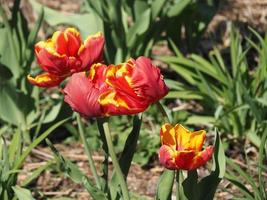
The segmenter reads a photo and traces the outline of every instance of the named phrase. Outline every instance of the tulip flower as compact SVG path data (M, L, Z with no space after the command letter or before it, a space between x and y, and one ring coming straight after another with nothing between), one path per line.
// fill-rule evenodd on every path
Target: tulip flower
M37 59L38 63L45 73L38 75L34 78L28 75L29 82L35 85L42 87L51 87L56 86L67 77L74 73L89 70L90 66L95 63L102 61L102 57L104 44L104 38L100 32L92 36L88 36L86 40L82 42L80 34L75 28L68 28L64 31L56 31L50 39L43 41L38 42L35 46L35 52Z
M151 60L144 57L139 57L137 60L131 59L124 63L116 65L112 65L106 66L102 64L96 64L91 67L88 77L84 74L73 75L71 79L64 90L65 96L65 101L76 111L87 117L109 116L118 115L129 115L143 112L150 104L155 102L167 95L168 89L164 82L163 77L160 73L159 69L151 64Z
M142 112L152 103L156 102L167 94L168 89L158 68L152 65L151 60L145 57L140 57L136 60L130 59L125 63L117 65L112 65L108 66L106 73L106 82L112 89L101 95L99 102L103 106L104 112L110 115L130 114L134 114Z
M178 124L173 127L172 125L167 123L163 125L160 132L160 136L162 145L159 151L159 157L160 163L169 169L174 170L178 169L187 170L193 170L205 164L209 160L211 159L213 151L213 147L209 145L206 149L202 150L206 135L206 132L203 130L191 132L182 126L183 125Z

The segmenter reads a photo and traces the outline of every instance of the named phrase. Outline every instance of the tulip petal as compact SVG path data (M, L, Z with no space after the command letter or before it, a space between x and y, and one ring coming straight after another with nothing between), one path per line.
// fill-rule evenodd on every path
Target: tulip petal
M108 87L108 86L105 82L106 77L105 76L107 68L107 66L103 64L99 63L95 64L93 64L90 69L89 74L89 76L88 76L90 80L94 83L96 88L102 89L104 87Z
M206 149L200 152L198 152L198 153L194 158L191 165L191 170L193 170L200 167L201 166L202 166L208 161L211 159L213 152L213 148L212 146L208 146Z
M189 170L193 170L192 169L193 160L195 156L195 152L192 150L188 151L179 151L175 152L177 153L175 158L175 162L177 167L177 169Z
M68 28L63 32L58 31L53 34L52 39L53 44L54 42L54 47L57 53L58 53L61 55L72 56L76 56L80 47L82 42L81 40L80 33L74 28Z
M160 72L159 68L158 68L153 65L152 64L150 59L145 57L141 56L134 62L135 66L132 73L132 84L133 82L135 92L139 95L147 98L150 103L152 103L156 102L163 97L168 93L168 89L165 83L164 82L163 77Z
M68 55L71 56L77 56L79 48L80 48L82 42L81 39L80 33L74 28L67 28L64 32L64 33L67 37L68 43Z
M205 140L206 134L206 132L202 130L201 131L191 132L182 126L182 125L179 124L175 126L177 144L177 150L190 150L201 151L202 149L203 144Z
M64 99L71 107L74 111L78 112L86 117L97 117L102 115L102 114L99 102L98 104L98 99L101 93L100 89L95 88L94 85L91 80L87 78L85 73L82 72L80 73L73 74L63 91L65 93L65 97Z
M58 86L61 82L62 81L65 79L60 77L59 76L47 73L44 73L39 75L34 78L29 75L27 77L28 81L32 84L40 87L51 87Z
M124 93L132 97L132 98L136 98L136 101L143 102L147 100L143 98L137 95L137 94L134 90L131 79L130 75L132 71L132 66L129 61L126 63L115 65L109 65L107 69L106 76L106 83L116 90Z
M84 69L89 69L93 63L101 62L103 58L103 50L105 41L103 36L102 33L97 33L97 34L90 36L85 40L84 45L81 46L78 52L78 54L80 58L81 61L82 59L82 64L81 68Z
M166 145L165 145L161 146L161 147L159 151L159 160L162 165L168 169L175 170L173 169L177 169L177 167L175 161L175 151L170 147Z
M127 115L136 114L144 111L148 106L148 104L143 104L142 102L136 101L136 99L131 97L124 93L119 91L110 90L105 93L102 94L99 99L99 103L100 103L106 116L115 115Z
M171 124L167 123L165 124L161 127L160 132L161 143L164 145L172 146L175 150L176 148L176 134L175 130Z
M57 53L61 55L65 55L68 56L68 40L65 34L63 33L65 32L60 31L56 31L53 35L51 41L53 44L54 48Z
M39 43L37 43L35 47L35 52L37 59L38 63L43 70L50 73L55 74L59 76L63 76L69 74L70 72L68 65L68 60L67 56L61 56L56 53L57 52L48 51L46 46L45 48L41 42Z

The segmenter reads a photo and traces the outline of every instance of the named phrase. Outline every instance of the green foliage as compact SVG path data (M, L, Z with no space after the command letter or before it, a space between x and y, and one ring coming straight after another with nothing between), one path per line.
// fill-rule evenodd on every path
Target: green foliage
M224 59L221 53L216 49L210 52L208 60L196 54L192 54L187 57L183 56L177 48L173 45L177 56L165 57L159 58L168 64L173 71L179 76L179 81L175 81L169 80L167 83L171 90L166 98L179 98L183 100L193 99L201 105L203 109L197 112L193 112L187 117L186 124L196 124L215 125L224 133L229 133L235 136L247 136L255 145L259 146L260 138L263 130L262 126L266 121L267 111L265 101L266 97L267 75L266 59L265 59L267 44L267 37L263 38L253 31L253 36L258 39L259 44L254 43L248 38L243 41L238 31L233 29L231 35L230 56ZM258 57L253 68L248 64L249 55L248 52L254 48ZM226 62L229 57L230 62ZM197 120L192 120L192 118L197 118ZM242 42L246 42L243 46Z
M198 44L200 40L207 28L214 15L215 15L218 8L219 1L215 0L201 0L203 1L195 0L191 0L187 6L186 1L178 1L182 6L174 6L172 10L169 10L168 15L171 17L166 25L166 33L167 37L171 39L179 48L184 50L188 52L195 52ZM176 15L177 11L181 12L180 15Z
M157 189L156 199L159 200L167 200L171 199L171 197L173 185L175 175L175 171L173 171L165 169L163 173L160 178Z
M28 23L20 8L20 0L15 0L12 9L10 10L12 14L10 18L8 18L4 9L4 4L0 6L0 37L2 38L0 42L0 121L0 125L4 127L10 127L7 132L12 133L15 128L19 128L23 134L26 142L30 143L31 139L30 133L34 132L33 138L37 137L41 130L41 125L54 121L58 121L57 117L61 108L62 99L54 105L55 101L44 99L45 98L40 99L40 90L29 84L26 78L34 59L34 44L36 43L37 35L43 21L44 14L44 10L41 8L38 18L33 27L29 30Z
M137 57L141 55L145 55L147 56L151 54L152 46L158 41L162 40L162 34L166 31L171 32L171 29L174 29L174 24L178 24L175 30L180 34L179 38L181 38L182 27L189 28L191 26L188 22L187 17L200 10L199 8L204 5L215 7L206 3L201 4L196 1L190 0L177 0L173 1L161 0L154 0L150 1L146 0L139 0L135 1L127 0L114 0L110 1L106 0L95 1L89 0L84 1L85 6L83 10L85 13L81 14L61 13L49 8L44 7L45 14L44 17L45 21L52 26L63 24L75 26L80 29L83 37L96 32L101 31L105 34L106 42L106 47L105 56L107 63L116 63L123 62L130 57ZM196 28L193 33L190 29L187 33L191 35L187 41L192 41L193 36L197 35L198 37L193 40L196 41L199 39L205 28ZM204 27L206 27L208 21L212 18L206 14L208 13L201 13L191 18L193 22L199 19L201 14L201 20L206 22ZM32 0L31 1L30 1L34 8L39 14L41 11L41 5ZM176 32L171 35L176 39L178 35ZM184 12L190 4L190 8L184 14ZM85 24L89 24L90 28L86 28ZM178 17L183 14L182 18ZM196 22L198 25L200 22Z
M26 158L30 153L33 148L34 148L45 138L57 128L69 119L66 119L62 121L55 124L37 138L28 146L24 147L22 133L18 128L12 138L10 142L2 137L0 140L0 199L7 200L11 200L15 195L20 200L25 199L23 200L31 199L30 192L26 189L16 186L17 182L17 177L21 167ZM27 177L22 184L25 187L32 181L52 163L48 162L48 164L34 171L32 175Z
M82 184L91 195L94 199L103 199L103 200L107 199L106 194L94 185L92 181L82 173L82 172L78 167L78 166L73 163L62 156L52 144L48 139L46 141L47 143L50 147L53 152L55 157L58 164L58 169L61 173L62 172L74 181L74 182Z
M19 200L35 200L32 196L30 191L26 189L22 188L18 186L13 186L15 187L12 187L15 193Z
M31 98L32 88L26 84L26 75L33 60L33 45L34 43L43 18L41 13L35 25L30 32L23 14L19 9L20 0L15 0L12 10L12 15L11 19L8 19L2 6L0 6L0 14L2 25L0 28L0 34L1 38L7 38L0 41L0 72L2 70L0 82L0 99L1 103L0 108L0 119L19 128L25 132L33 122L37 115L33 112L35 108L33 96Z
M265 168L264 162L267 158L266 154L267 150L266 142L267 140L267 132L266 128L262 138L260 146L258 158L258 162L256 165L256 172L252 173L251 172L251 167L248 162L248 168L245 169L240 166L231 159L229 158L227 159L227 163L229 167L227 169L226 179L231 182L231 183L237 187L240 193L236 195L233 196L236 198L240 198L240 196L247 199L254 199L258 200L265 199L267 198L266 188L267 184L263 177L263 172L266 171L266 166Z

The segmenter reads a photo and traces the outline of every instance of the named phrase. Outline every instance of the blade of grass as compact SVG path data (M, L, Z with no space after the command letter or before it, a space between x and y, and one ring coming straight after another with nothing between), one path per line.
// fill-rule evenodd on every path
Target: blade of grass
M57 128L66 122L70 119L70 117L65 119L64 119L58 122L52 126L48 129L42 134L31 143L22 154L18 159L13 169L15 170L19 169L22 165L27 156L28 156L33 148L34 148L50 134Z

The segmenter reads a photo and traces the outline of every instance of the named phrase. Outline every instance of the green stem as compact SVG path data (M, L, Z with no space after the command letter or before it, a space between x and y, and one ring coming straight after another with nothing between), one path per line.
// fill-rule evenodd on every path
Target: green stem
M103 128L106 139L107 144L110 156L111 156L112 161L114 168L119 180L124 200L130 200L130 199L127 186L126 181L119 165L119 163L116 156L110 132L108 124L108 122L103 120L102 123Z
M41 114L41 115L36 128L33 136L33 140L35 140L38 136L38 134L40 131L42 123L44 120L47 109L45 108Z
M79 133L83 143L84 144L85 152L88 158L88 162L93 175L96 182L98 188L100 189L101 187L101 185L99 177L97 173L96 166L95 168L94 162L92 156L92 154L87 141L85 135L85 133L84 128L82 124L80 115L78 113L76 116L77 118Z
M180 200L180 190L179 175L180 174L179 170L176 170L176 200Z
M176 170L176 200L182 200L186 199L184 195L183 187L182 185L183 179L183 175L181 170Z
M170 116L169 116L167 112L163 106L160 102L156 102L156 104L158 108L162 114L164 118L164 121L170 123L172 122L170 121L172 121Z

